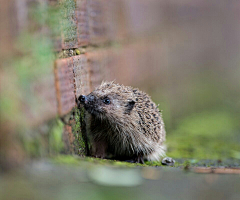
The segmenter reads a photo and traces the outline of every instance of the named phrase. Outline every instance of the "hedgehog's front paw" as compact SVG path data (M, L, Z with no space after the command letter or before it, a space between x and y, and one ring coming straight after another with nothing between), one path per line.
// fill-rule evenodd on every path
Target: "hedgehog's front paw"
M100 158L105 158L106 156L106 148L107 146L105 142L101 142L97 141L99 142L94 142L93 147L93 151L92 153L93 157Z
M129 160L125 160L125 162L136 163L144 164L144 159L142 155L138 155Z
M144 159L142 155L138 155L135 159L136 164L137 163L144 164Z
M175 164L175 160L169 157L166 157L161 161L162 165L173 166Z
M96 158L101 158L102 159L106 158L106 154L102 152L97 152L92 156Z

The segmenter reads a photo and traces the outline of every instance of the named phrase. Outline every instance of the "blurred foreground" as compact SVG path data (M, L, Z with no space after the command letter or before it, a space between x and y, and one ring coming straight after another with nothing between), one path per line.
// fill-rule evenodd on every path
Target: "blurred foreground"
M127 199L125 200L157 199L170 200L168 199L200 200L204 199L219 200L235 200L239 199L240 191L240 181L239 174L235 175L207 174L204 173L200 175L191 171L183 171L177 168L163 167L159 168L153 167L144 168L140 167L132 167L104 164L98 161L92 162L81 161L70 164L62 164L58 162L42 161L34 162L19 171L6 174L0 176L0 199L9 200L23 199L27 200L38 199L50 200L81 199L90 200L94 199L109 200L115 199L118 200Z

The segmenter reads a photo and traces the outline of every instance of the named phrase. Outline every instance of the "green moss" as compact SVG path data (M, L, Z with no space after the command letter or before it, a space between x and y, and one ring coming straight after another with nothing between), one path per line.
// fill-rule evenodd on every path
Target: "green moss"
M80 165L89 163L87 164L109 165L113 166L120 167L129 167L144 166L148 166L145 164L140 164L125 162L113 160L104 159L89 157L82 157L66 155L57 155L59 156L52 157L51 160L56 163L63 164Z
M61 23L62 31L64 38L64 42L70 44L70 46L72 46L76 43L77 37L77 29L76 25L74 21L76 20L75 17L75 1L73 0L61 0L60 3L61 19Z
M79 165L81 163L80 159L71 155L59 155L51 158L52 162L60 164L66 164L75 165Z
M163 166L161 163L161 161L147 161L144 163L148 166Z
M83 156L87 154L86 149L86 145L89 145L84 143L88 142L86 140L86 139L81 130L81 122L82 123L83 123L84 113L84 110L82 109L80 110L77 108L76 107L74 111L75 115L75 123L72 124L72 129L75 139L74 144L75 148L75 152L79 155ZM84 126L83 124L82 125L83 126Z

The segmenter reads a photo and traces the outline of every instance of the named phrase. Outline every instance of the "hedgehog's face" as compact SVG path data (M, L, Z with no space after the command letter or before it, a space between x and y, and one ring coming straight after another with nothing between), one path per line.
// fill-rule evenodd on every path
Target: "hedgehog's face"
M80 95L78 99L79 101L89 113L99 118L104 119L112 118L116 118L120 116L124 116L124 114L130 114L130 113L133 108L135 103L133 100L127 99L118 94L112 93L107 93L100 91L96 90L86 96Z

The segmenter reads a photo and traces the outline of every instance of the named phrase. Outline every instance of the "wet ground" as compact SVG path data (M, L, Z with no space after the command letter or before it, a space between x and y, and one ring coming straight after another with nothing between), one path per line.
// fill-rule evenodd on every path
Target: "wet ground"
M216 161L215 167L208 167L198 164L197 168L192 166L193 161L186 161L180 160L177 167L145 167L134 165L127 166L122 162L114 163L110 162L104 163L98 160L90 161L82 160L75 162L67 163L56 161L43 160L30 163L20 170L2 174L0 174L0 200L6 200L20 199L29 200L36 200L41 199L48 200L85 199L83 200L98 199L126 199L182 199L186 200L199 199L205 199L218 200L222 199L235 200L240 199L240 169L233 165L235 161L228 161L232 167L228 166L217 166L222 162Z

